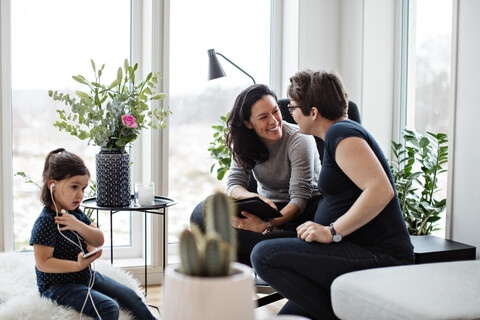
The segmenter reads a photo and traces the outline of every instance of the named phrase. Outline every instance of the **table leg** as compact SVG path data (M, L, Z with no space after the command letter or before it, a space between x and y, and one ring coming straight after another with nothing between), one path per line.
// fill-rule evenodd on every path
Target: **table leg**
M110 237L111 259L111 263L113 266L113 213L111 209L110 212Z
M162 219L163 229L163 244L162 261L162 267L164 272L165 270L165 265L166 259L165 257L166 253L165 248L166 250L166 226L165 209L163 209Z
M145 268L144 272L145 286L145 296L147 296L147 257L147 213L145 210L144 215L145 236L144 234L145 241L145 264L144 268Z

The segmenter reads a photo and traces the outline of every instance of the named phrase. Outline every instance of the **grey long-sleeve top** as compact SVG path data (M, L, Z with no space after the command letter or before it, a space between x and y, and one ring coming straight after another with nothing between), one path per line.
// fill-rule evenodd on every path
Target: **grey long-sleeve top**
M258 193L263 196L275 202L290 202L295 204L300 208L301 212L305 209L307 202L313 195L318 195L317 183L321 168L318 151L313 137L302 134L298 131L298 126L283 121L282 128L282 137L279 141L272 145L267 146L269 153L269 159L265 162L256 164L252 170L255 178L258 184ZM230 195L233 189L240 186L247 189L249 178L249 172L245 172L233 159L227 179L227 194Z

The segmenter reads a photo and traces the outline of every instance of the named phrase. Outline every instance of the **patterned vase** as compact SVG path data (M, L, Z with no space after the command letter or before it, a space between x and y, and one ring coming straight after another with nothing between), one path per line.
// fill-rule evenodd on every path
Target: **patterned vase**
M101 148L101 152L96 155L96 169L97 191L97 202L98 206L113 207L125 206L130 204L130 160L128 152L122 153L114 149L111 151L105 148Z

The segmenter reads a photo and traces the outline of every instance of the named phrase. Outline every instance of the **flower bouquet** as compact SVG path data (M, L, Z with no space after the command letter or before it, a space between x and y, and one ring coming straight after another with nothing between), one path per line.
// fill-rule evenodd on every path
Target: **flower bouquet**
M125 151L126 145L136 140L142 129L150 127L156 129L166 126L166 119L171 113L168 107L149 107L148 102L156 100L160 100L166 97L166 93L156 93L160 75L161 74L150 72L144 80L135 83L135 73L139 64L131 66L126 58L123 68L118 68L116 78L108 85L100 83L105 64L98 71L93 60L91 62L95 77L94 81L89 81L83 75L73 76L73 79L88 88L87 92L78 90L75 97L55 91L49 91L49 96L55 101L61 102L69 109L56 109L60 119L52 125L81 139L100 147L100 151L96 156L97 204L101 206L112 207L129 205L131 196L129 154Z
M83 75L73 76L74 80L88 87L88 92L77 90L76 97L50 90L49 95L53 100L62 102L70 110L56 109L60 119L52 125L83 140L89 139L88 142L109 150L115 149L124 154L126 144L133 142L138 136L141 129L150 127L156 129L166 126L166 118L172 113L168 107L149 107L148 102L165 98L167 93L156 92L157 87L160 76L158 72L150 72L144 80L135 83L135 73L139 64L131 66L126 58L123 69L118 67L116 78L108 85L100 83L105 64L98 71L93 60L91 62L95 77L94 81L89 81Z

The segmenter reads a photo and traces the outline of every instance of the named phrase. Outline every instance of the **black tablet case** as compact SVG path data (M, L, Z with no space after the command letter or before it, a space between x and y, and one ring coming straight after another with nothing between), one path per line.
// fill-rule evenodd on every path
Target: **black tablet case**
M237 216L243 218L245 217L241 213L241 211L246 211L257 216L262 219L269 219L273 218L282 217L282 214L277 210L273 208L258 197L254 197L250 198L243 199L235 200L237 207Z

